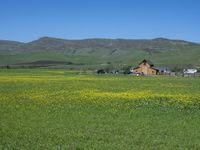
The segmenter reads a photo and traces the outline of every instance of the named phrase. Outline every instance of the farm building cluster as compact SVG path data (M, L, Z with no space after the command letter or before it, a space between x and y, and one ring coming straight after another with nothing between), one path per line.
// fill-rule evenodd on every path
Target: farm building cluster
M170 71L171 70L167 67L155 67L153 63L149 60L144 59L137 67L133 68L131 68L130 72L137 75L137 76L142 75L148 76L157 75L174 75L174 72ZM197 69L184 69L182 73L181 73L183 77L186 76L196 76L197 74Z
M137 67L131 67L130 69L122 71L118 70L114 70L104 69L97 70L97 73L100 74L107 74L105 73L118 74L122 73L126 74L130 74L138 76L148 76L165 75L169 75L173 76L178 75L174 72L173 72L167 67L155 67L153 63L149 60L144 59L139 63ZM185 69L178 73L179 76L198 76L197 71L197 69Z
M149 60L144 59L137 67L133 68L131 68L130 72L137 75L156 75L160 74L164 75L165 74L169 74L170 72L170 70L166 67L154 67L154 64Z

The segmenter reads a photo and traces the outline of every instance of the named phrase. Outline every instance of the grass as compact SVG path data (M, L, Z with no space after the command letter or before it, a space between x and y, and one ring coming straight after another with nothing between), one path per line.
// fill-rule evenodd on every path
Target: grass
M113 76L83 75L78 75L79 72L62 70L49 70L39 69L25 70L18 69L14 70L0 70L0 149L200 149L200 129L200 101L200 78L154 77Z

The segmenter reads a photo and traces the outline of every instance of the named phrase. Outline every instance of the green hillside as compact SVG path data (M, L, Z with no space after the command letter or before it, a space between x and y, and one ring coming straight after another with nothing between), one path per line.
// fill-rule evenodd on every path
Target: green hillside
M69 62L75 65L80 64L90 65L111 64L118 64L135 65L144 58L149 59L157 65L200 65L200 44L179 40L172 40L168 39L160 38L149 40L137 40L115 39L96 39L74 40L68 40L46 37L44 37L37 40L27 43L23 43L11 41L0 41L0 65L5 65L26 64L39 61L64 61Z

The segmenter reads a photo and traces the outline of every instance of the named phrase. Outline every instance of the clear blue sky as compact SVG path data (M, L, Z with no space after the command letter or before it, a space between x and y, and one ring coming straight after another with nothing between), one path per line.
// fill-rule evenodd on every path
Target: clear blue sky
M48 36L69 39L100 38L119 38L134 39L163 37L175 39L180 39L198 42L200 42L200 0L0 0L0 39L14 40L27 42L44 36Z

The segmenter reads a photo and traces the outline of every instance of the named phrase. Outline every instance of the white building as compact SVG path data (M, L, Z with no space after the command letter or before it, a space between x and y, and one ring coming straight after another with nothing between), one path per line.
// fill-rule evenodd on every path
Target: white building
M184 69L183 72L183 76L187 77L188 76L196 76L197 70L198 69Z
M184 69L183 72L185 74L193 74L197 73L197 69Z

